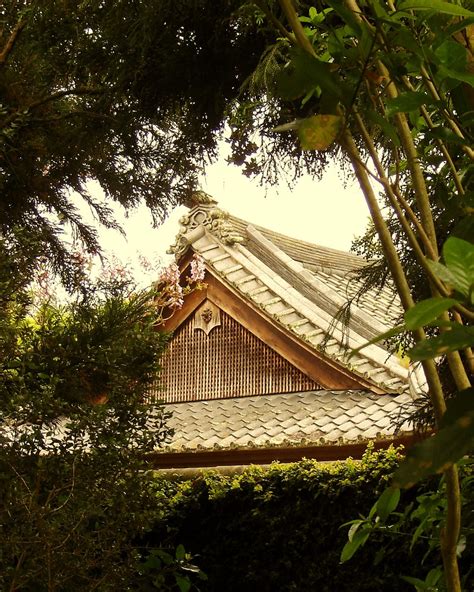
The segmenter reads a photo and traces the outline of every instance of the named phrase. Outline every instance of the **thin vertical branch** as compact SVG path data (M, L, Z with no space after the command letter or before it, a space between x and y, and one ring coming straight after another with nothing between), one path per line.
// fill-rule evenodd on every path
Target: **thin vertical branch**
M402 113L396 113L394 116L397 129L399 133L400 141L403 147L407 160L407 165L410 171L414 191L421 219L424 229L430 240L433 251L437 254L437 244L435 227L431 209L430 201L423 173L419 160L418 153L414 143L406 116ZM393 99L398 97L399 94L395 84L390 78L389 72L381 60L379 60L377 65L380 74L385 77L389 81L386 87L388 97Z

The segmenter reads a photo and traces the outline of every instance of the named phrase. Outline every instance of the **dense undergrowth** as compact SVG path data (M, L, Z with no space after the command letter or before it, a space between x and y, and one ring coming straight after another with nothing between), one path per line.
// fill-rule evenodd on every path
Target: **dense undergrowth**
M309 460L289 465L274 464L269 467L251 467L241 474L229 476L210 471L196 478L185 480L170 480L169 476L157 475L154 484L160 509L154 528L146 538L147 545L166 540L171 547L181 542L208 577L207 581L199 582L199 590L206 591L250 592L315 590L322 591L400 591L414 588L400 576L424 578L439 562L438 553L430 552L436 529L440 527L438 507L442 497L437 493L439 478L424 483L417 488L403 492L398 511L391 522L403 522L396 532L374 532L360 552L345 564L340 563L341 551L347 541L348 527L340 527L352 519L367 515L380 494L390 482L391 475L398 464L399 452L393 450L374 452L369 449L361 461L348 460L336 463L319 463ZM468 521L472 521L472 489L470 477L465 477L465 519L466 547L460 560L467 588L471 582L470 567L474 562ZM426 515L414 512L420 503L431 506L431 513L420 536L412 546L413 535Z

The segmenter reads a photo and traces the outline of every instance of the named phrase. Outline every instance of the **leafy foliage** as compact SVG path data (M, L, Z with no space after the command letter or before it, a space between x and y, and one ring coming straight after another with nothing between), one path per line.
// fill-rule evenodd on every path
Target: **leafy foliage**
M202 591L230 590L267 591L278 589L284 592L309 589L325 591L375 591L384 590L405 591L413 589L401 576L413 576L423 580L428 572L436 567L436 552L430 553L424 558L440 522L433 522L431 531L427 523L412 545L412 539L422 519L421 514L414 514L416 498L440 500L436 482L424 483L418 489L400 492L388 487L400 453L393 450L376 452L368 450L361 462L351 460L329 464L306 460L289 465L274 464L267 468L251 467L241 474L224 475L212 472L189 479L178 481L157 475L155 485L158 504L161 509L155 527L147 540L161 540L166 531L172 542L181 540L188 549L199 555L199 564L209 577L201 586ZM376 529L354 558L340 565L340 555L347 538L347 529L340 526L355 516L367 516L375 503L387 527L396 520L396 512L403 516L398 535ZM468 545L462 557L467 589L472 579L469 573L472 557L469 545L473 533L466 531ZM473 525L468 511L472 504L472 484L466 482L466 528ZM395 506L397 493L401 501ZM378 502L378 495L387 491L382 497ZM379 514L373 513L373 523Z
M137 575L141 552L134 541L149 525L151 500L144 469L143 452L156 449L170 435L165 426L166 415L160 406L147 404L144 398L159 369L158 361L167 339L153 326L160 315L150 292L135 293L119 279L102 286L83 285L83 290L69 306L56 307L51 303L44 303L36 315L31 315L25 290L26 278L24 274L9 283L3 282L2 370L0 385L0 485L2 493L0 508L0 534L2 541L0 588L16 590L113 590L124 587ZM17 259L10 259L25 274L30 268Z
M0 184L2 195L0 210L0 229L4 234L21 226L41 244L42 253L62 269L66 258L61 239L64 224L68 224L86 243L91 253L100 250L95 232L82 221L71 194L76 191L92 209L100 222L111 227L115 226L108 203L113 200L129 209L144 200L158 222L163 220L170 208L186 199L195 187L197 175L215 152L229 102L235 98L242 83L252 71L265 44L263 36L243 18L233 13L240 3L235 0L216 3L205 0L190 0L186 2L126 0L118 2L91 0L86 2L17 2L4 4L0 9L2 20L0 78ZM95 199L90 181L97 181L105 195L105 202Z
M410 537L410 552L421 545L425 546L425 553L421 563L425 563L428 557L435 558L440 546L440 533L445 528L446 500L445 482L443 477L437 487L432 483L430 488L417 492L416 499L399 509L400 490L393 486L387 489L372 507L367 516L349 522L348 540L341 554L341 561L347 561L356 553L360 553L360 549L372 535L383 533L385 537L384 550L396 545ZM466 462L461 466L462 472L461 484L462 502L465 507L465 517L461 534L457 544L456 553L462 560L462 564L467 567L464 585L468 586L469 578L473 576L469 558L464 557L468 543L472 540L473 527L471 514L473 489L472 462ZM429 569L430 562L428 562L425 579L405 575L401 578L419 590L430 590L435 591L444 590L441 565ZM395 478L400 471L395 472Z

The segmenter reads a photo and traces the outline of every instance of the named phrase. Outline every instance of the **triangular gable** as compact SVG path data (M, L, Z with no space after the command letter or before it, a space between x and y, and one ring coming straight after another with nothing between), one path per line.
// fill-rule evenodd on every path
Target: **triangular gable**
M246 396L264 395L317 390L321 387L229 315L206 299L175 332L162 359L161 383L164 389L161 395L169 402L193 401Z
M164 368L160 381L163 386L161 396L171 401L205 397L205 383L210 393L209 398L263 394L271 392L293 392L320 388L337 390L348 389L367 389L380 392L373 384L354 374L349 370L292 335L222 281L218 276L207 269L205 290L197 291L186 298L184 306L165 325L163 329L176 332L169 347L170 366ZM258 351L277 368L282 368L282 359L286 364L287 375L294 378L288 379L285 388L283 379L278 383L281 388L256 392L257 388L244 388L239 392L237 387L228 388L227 384L238 377L230 375L236 365L236 360L228 355L218 358L219 354L217 350L204 349L204 338L197 334L206 332L195 328L196 319L205 307L205 303L209 303L224 314L228 329L239 327L239 347L245 347L245 339L257 340L262 344ZM192 375L201 364L211 382L200 379L202 388L199 395L192 392L195 386L184 386L192 384ZM181 260L181 268L185 270L190 258L191 252ZM175 350L180 350L180 361L173 362ZM190 347L195 332L195 341L202 346ZM219 366L227 368L228 375L218 370ZM215 364L209 364L214 350ZM259 382L255 374L249 381ZM221 386L209 387L220 380ZM177 379L183 386L174 387ZM236 383L242 387L243 378ZM267 385L271 380L270 373L267 377ZM206 337L212 337L215 329ZM179 379L181 371L183 379Z
M183 270L194 252L203 259L209 274L227 288L234 299L223 298L222 308L233 317L234 311L225 308L236 306L236 319L246 326L247 315L255 321L249 329L303 372L328 389L368 389L378 393L420 392L426 390L426 380L421 369L388 352L382 343L366 343L393 326L395 316L401 313L389 287L382 290L367 290L361 295L357 293L364 283L354 275L365 262L355 255L306 243L261 228L257 228L220 210L208 195L205 200L198 199L188 214L180 220L181 229L171 250ZM183 310L174 317L180 320L171 327L177 327L189 311ZM192 294L191 301L199 300L199 296ZM241 309L246 307L246 313L242 314ZM260 327L262 335L256 333Z

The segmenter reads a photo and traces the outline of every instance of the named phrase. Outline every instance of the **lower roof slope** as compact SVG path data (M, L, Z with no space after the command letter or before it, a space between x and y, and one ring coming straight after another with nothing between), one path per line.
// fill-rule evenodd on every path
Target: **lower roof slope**
M318 391L181 403L169 405L165 408L173 414L167 425L176 431L168 450L174 452L252 447L271 447L313 445L339 445L374 439L386 439L395 436L391 415L404 406L410 406L412 398L406 394L396 396L375 394L365 391Z

